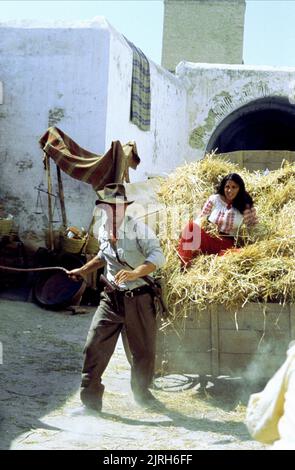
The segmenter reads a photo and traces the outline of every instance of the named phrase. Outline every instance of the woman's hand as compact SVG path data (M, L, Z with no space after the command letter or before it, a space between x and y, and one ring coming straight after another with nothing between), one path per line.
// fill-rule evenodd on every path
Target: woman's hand
M116 275L114 279L115 279L115 283L119 285L120 284L127 281L135 281L139 277L137 273L133 270L134 271L129 271L122 269Z
M248 226L252 226L257 224L258 222L258 218L257 216L255 207L251 207L253 208L248 208L243 212L243 216L245 224Z

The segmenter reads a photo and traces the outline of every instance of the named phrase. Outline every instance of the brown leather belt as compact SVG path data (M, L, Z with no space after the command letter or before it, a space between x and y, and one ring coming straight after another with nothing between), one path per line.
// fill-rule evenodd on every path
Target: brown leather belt
M152 295L152 290L149 285L144 285L139 287L138 287L131 290L116 290L110 293L108 291L108 295L114 295L118 297L123 297L132 298L136 296L142 295L148 293Z

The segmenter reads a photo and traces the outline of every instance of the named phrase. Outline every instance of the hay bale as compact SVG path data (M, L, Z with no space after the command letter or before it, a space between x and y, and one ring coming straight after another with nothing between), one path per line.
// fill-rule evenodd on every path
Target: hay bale
M235 164L213 155L207 155L204 159L179 168L165 180L162 181L158 194L160 201L166 205L166 217L160 223L159 234L167 260L163 273L167 287L167 300L171 314L171 321L186 315L186 311L193 304L200 310L204 310L210 304L222 304L227 308L240 308L249 302L278 302L283 304L295 301L295 272L294 268L295 246L295 164L286 163L279 169L265 175L261 172L251 173ZM238 252L230 252L224 256L210 255L201 255L196 258L187 272L181 272L176 249L180 232L189 218L196 216L209 195L215 192L216 187L223 177L232 172L239 173L245 182L246 188L253 198L259 219L259 225L251 229L242 226L238 237L243 246Z

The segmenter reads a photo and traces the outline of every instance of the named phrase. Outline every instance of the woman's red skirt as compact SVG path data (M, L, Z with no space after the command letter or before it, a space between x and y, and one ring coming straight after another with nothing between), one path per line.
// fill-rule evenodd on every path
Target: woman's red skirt
M223 255L225 251L233 247L234 245L234 238L225 236L220 238L213 237L200 227L199 225L192 221L190 221L184 228L181 235L178 246L177 251L183 264L186 264L201 253L208 254L214 254Z

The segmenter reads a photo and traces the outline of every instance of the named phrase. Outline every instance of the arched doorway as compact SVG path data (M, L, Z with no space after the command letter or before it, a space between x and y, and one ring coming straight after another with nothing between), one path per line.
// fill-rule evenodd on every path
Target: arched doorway
M210 152L217 149L217 153L226 153L238 151L253 150L295 151L295 105L291 104L287 98L273 96L255 100L234 111L220 123L213 133L206 148L206 152Z

